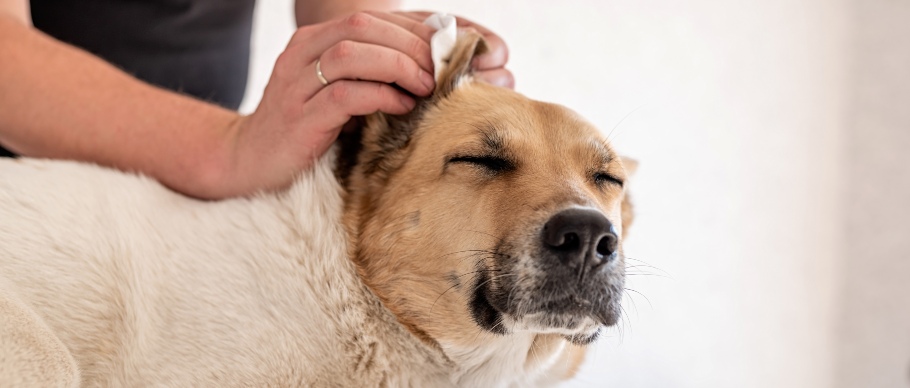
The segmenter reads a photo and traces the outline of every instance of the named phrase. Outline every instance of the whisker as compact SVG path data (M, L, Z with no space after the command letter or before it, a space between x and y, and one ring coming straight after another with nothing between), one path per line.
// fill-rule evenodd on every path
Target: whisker
M645 295L638 291L633 289L628 288L624 288L624 290L633 292L639 295L644 298L645 298L648 303L650 308L653 309L653 306L649 299ZM630 300L632 300L631 297Z
M431 306L430 311L435 307L435 305L442 296L446 293L452 289L457 287L458 285L459 284L455 284L448 288L435 299L434 302ZM466 276L472 274L486 272L495 272L498 270L492 269L485 269L481 270L473 271L460 275L455 276L461 278L459 277Z
M476 287L480 287L490 282L491 281L500 279L505 277L517 275L513 273L502 273L497 275L491 276L482 283L475 286ZM456 276L459 277L477 273L490 272L495 273L501 271L498 269L483 269L481 270L473 271L463 274ZM441 297L445 295L449 291L458 286L454 285L444 291L436 298L431 306L430 311L433 309Z
M607 141L611 141L615 140L615 139L611 137L613 133L626 119L639 110L643 107L647 105L649 103L642 103L624 116L610 131L606 137L607 137ZM619 133L617 133L618 137Z
M641 264L626 265L626 268L645 268L652 269L659 272L666 278L673 279L673 276L669 272L648 263L642 260L628 257L623 258L628 261L633 261Z
M620 303L620 320L621 324L619 325L620 333L620 343L624 342L625 331L625 327L629 325L629 329L631 332L631 321L627 318L628 314L622 305Z
M630 296L628 299L628 300L633 306L634 311L636 312L636 316L637 318L640 316L637 308L637 304L634 299Z

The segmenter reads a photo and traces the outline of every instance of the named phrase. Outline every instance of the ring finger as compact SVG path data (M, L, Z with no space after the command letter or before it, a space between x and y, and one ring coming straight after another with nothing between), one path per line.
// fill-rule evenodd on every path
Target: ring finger
M337 43L322 54L318 60L321 72L326 81L331 82L342 80L363 80L386 83L394 83L415 95L422 96L429 95L435 86L433 76L418 65L413 59L401 52L384 46L345 40ZM307 88L307 99L324 87L317 74L315 61L306 71L313 75L308 77L312 86Z
M372 44L380 45L394 49L406 54L428 71L432 71L433 65L429 43L415 33L415 28L410 25L403 26L375 16L362 12L332 22L301 28L292 40L288 47L303 45L304 49L302 59L307 62L314 61L319 58L321 53L340 41L349 40ZM419 32L426 35L424 31Z

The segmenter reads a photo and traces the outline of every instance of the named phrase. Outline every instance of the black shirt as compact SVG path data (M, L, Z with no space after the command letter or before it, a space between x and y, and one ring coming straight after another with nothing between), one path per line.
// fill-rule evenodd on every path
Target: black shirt
M248 75L252 18L255 0L30 0L33 26L59 40L82 48L102 58L146 82L183 93L233 109L238 109L243 97ZM0 156L7 152L0 147Z

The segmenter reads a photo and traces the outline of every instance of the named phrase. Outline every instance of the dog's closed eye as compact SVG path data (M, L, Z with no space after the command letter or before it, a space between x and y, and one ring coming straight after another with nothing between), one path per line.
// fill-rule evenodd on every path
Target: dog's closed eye
M624 184L624 182L618 178L614 176L604 172L599 172L594 174L594 180L595 184L599 187L603 187L606 185L616 185L622 188Z
M455 156L448 159L447 163L460 163L469 164L483 169L492 173L503 173L515 170L515 163L502 157L491 155L466 155L464 156Z

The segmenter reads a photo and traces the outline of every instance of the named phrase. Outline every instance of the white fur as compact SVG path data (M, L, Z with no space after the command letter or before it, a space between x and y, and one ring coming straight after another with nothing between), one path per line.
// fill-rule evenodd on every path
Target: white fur
M215 202L200 202L170 192L152 180L85 164L36 160L0 160L0 300L19 300L18 308L0 302L0 315L34 313L49 329L37 336L54 336L66 346L80 369L84 385L118 386L277 385L315 385L374 386L378 384L432 386L449 383L448 369L437 353L413 338L361 283L345 251L346 239L340 223L341 199L329 156L285 194ZM26 349L0 349L0 382L29 382L33 375L44 373L46 366L26 357ZM0 320L0 342L19 328Z
M526 386L551 367L560 351L547 351L546 346L564 346L563 342L535 345L532 334L498 338L497 343L477 349L431 348L406 331L361 282L346 252L346 236L341 223L342 203L339 186L333 174L334 156L332 151L285 193L214 202L199 201L175 194L147 178L80 163L26 159L0 159L0 386L379 386ZM545 357L535 357L533 349L541 349Z

